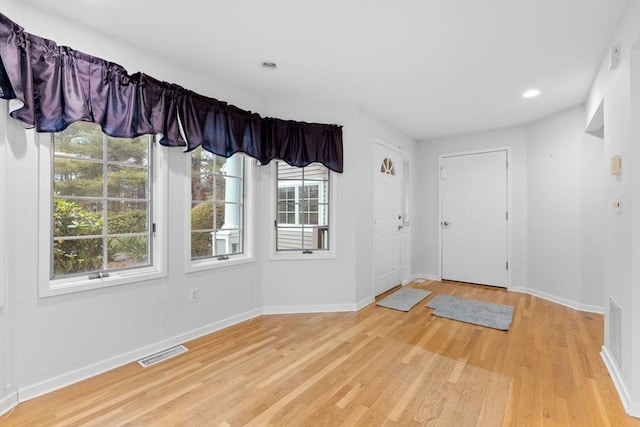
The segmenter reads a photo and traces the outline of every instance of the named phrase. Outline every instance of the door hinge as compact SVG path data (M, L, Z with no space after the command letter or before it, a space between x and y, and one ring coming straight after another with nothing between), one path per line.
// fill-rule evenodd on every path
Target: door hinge
M156 223L153 223L152 226L152 232L155 236L156 230Z
M505 162L505 168L508 169L509 167L509 162L507 159Z
M507 221L509 218L509 214L507 210L505 213L505 217Z
M510 269L509 268L509 263L507 260L506 265L506 270Z

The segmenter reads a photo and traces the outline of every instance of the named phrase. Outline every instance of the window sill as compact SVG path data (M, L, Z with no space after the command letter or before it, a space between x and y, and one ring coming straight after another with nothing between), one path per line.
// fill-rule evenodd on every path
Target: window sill
M219 260L216 258L210 258L193 261L189 260L186 265L185 272L190 273L229 267L239 265L246 264L254 262L254 258L251 256L235 256L225 260Z
M335 251L331 250L319 250L309 254L302 253L302 251L287 251L271 252L270 260L274 261L278 261L280 260L284 261L299 260L303 261L306 260L310 261L312 260L316 260L337 259Z
M149 267L134 270L113 272L109 272L109 277L90 279L86 276L63 279L51 280L47 281L45 286L41 287L39 294L40 298L50 297L86 291L139 282L157 279L166 277L166 273L153 267Z

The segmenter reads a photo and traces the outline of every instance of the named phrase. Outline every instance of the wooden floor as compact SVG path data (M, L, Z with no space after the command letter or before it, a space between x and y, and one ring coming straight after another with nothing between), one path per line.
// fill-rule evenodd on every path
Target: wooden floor
M191 351L143 370L136 362L22 404L0 419L1 426L118 426L123 424L150 426L404 426L421 425L460 426L640 426L640 420L626 416L599 354L603 338L603 316L576 311L532 296L494 288L444 282L427 282L409 285L440 293L515 305L514 320L508 333L432 316L423 301L407 313L371 305L358 312L262 316L185 344Z

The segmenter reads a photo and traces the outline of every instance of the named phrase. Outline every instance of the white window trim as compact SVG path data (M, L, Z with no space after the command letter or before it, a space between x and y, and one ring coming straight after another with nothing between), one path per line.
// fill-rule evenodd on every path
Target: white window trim
M109 276L93 279L88 279L88 275L70 277L51 280L50 275L51 264L52 190L52 161L53 133L42 133L37 136L39 151L39 176L38 235L39 297L43 298L108 287L144 281L166 277L167 253L167 196L168 180L167 149L156 143L154 149L152 175L152 192L153 221L156 226L154 237L151 266L120 271L110 271Z
M338 174L330 170L329 177L329 244L330 248L327 250L314 250L309 254L302 253L302 250L284 251L280 251L276 250L276 229L275 224L277 220L277 191L278 187L277 172L277 161L271 161L271 179L269 202L269 209L271 213L270 230L270 255L269 259L274 261L283 260L312 260L337 259L337 253L336 249L337 245L337 197L338 189L336 176Z
M239 254L228 255L228 259L220 260L214 257L195 260L191 260L191 207L192 203L191 196L191 154L189 153L185 158L186 178L184 184L184 194L186 195L185 206L185 273L189 273L234 266L254 262L254 206L255 193L256 161L243 154L244 162L244 177L243 182L244 186L243 225L243 253Z
M7 264L6 259L7 255L6 248L6 211L7 207L6 202L6 184L7 180L6 171L7 167L6 158L7 154L6 149L6 134L8 115L8 101L1 99L0 106L0 195L0 235L5 236L5 238L0 239L0 307L4 307L7 289L6 287L7 279Z

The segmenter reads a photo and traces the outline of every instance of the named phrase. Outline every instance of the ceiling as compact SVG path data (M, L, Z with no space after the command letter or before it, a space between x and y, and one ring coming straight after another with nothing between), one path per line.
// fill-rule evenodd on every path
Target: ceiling
M340 1L84 0L22 0L48 13L76 21L137 48L149 51L195 68L267 99L292 96L315 101L330 101L359 106L416 140L420 140L522 124L585 102L595 75L610 47L617 24L623 12L626 0L542 0ZM542 92L537 98L523 99L522 93L533 86ZM259 65L265 60L277 62L276 70L267 70ZM18 22L29 31L29 24ZM153 70L139 70L154 75Z

